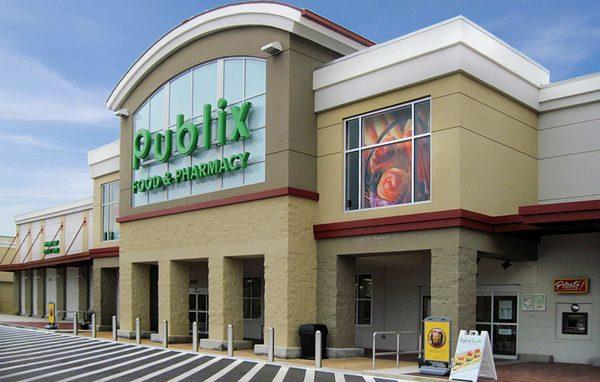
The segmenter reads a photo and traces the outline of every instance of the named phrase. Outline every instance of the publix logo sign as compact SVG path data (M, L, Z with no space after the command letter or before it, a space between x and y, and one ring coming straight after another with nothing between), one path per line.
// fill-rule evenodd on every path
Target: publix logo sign
M173 144L181 155L188 156L198 149L208 150L213 146L212 131L212 108L210 104L206 104L203 109L202 141L199 142L200 133L199 126L189 122L184 122L184 115L179 113L176 117L176 131L167 130L162 133L158 133L153 136L148 129L139 129L133 137L133 168L137 170L143 165L142 161L149 157L151 150L154 150L154 159L163 164L170 160L173 150ZM183 182L191 181L228 172L236 171L247 168L250 152L241 152L230 156L178 169L174 173L168 172L162 176L158 175L134 181L132 185L133 193L142 192ZM253 105L249 102L244 102L239 106L233 106L230 110L234 126L231 136L226 137L227 102L223 97L217 101L217 112L216 145L220 146L249 138L250 134L247 124L248 113Z

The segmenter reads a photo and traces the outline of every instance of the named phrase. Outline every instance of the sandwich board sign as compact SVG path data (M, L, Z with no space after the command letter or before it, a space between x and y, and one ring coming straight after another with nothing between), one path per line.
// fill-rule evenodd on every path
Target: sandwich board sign
M495 367L488 333L485 331L478 332L461 330L459 336L450 375L450 380L469 381L476 382L480 376L497 380L497 375Z
M451 355L451 320L446 317L433 317L428 317L423 320L423 344L424 342L423 365L419 367L422 374L439 375L448 375Z

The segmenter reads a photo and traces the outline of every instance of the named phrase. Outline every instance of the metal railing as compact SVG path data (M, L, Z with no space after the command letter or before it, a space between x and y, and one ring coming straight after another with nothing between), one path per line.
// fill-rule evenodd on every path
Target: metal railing
M400 335L406 334L415 335L419 335L419 332L413 331L377 331L373 333L372 348L372 370L376 370L376 356L387 355L396 355L396 368L399 368L400 354L405 353L400 351ZM378 335L387 335L389 334L396 335L396 351L376 352L376 340Z

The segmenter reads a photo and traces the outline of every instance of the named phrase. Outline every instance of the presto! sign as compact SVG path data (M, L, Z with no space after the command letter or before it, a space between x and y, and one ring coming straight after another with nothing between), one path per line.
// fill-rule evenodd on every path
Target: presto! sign
M185 156L191 155L198 149L207 150L213 147L212 128L212 108L209 103L203 106L203 123L201 127L190 122L184 122L184 115L178 114L176 118L176 131L168 130L152 135L148 129L139 129L135 134L133 140L133 168L137 170L144 165L143 161L149 157L152 149L156 161L166 163L170 160L174 145L178 153ZM132 185L133 193L142 192L187 181L191 181L228 172L238 171L247 167L250 154L249 152L240 152L226 157L178 169L173 172L167 172L162 176L158 175L134 181ZM249 138L250 132L247 123L249 112L252 106L251 102L244 102L239 106L231 107L230 112L233 123L233 130L231 136L227 137L226 130L226 122L228 114L225 110L228 102L222 98L217 101L216 134L216 145L220 146Z

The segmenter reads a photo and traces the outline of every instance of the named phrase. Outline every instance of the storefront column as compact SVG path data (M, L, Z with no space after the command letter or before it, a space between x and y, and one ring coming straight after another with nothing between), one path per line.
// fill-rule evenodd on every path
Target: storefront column
M238 259L227 257L210 257L208 263L209 320L209 339L201 339L201 347L209 349L225 349L227 344L227 327L231 324L234 328L234 347L238 349L247 349L251 348L251 341L243 341L243 262Z
M329 357L345 357L358 356L364 354L364 349L355 348L355 304L354 299L355 265L356 261L354 257L348 256L333 255L319 257L318 268L318 290L317 294L318 302L318 322L327 325L328 329L327 347Z
M55 310L57 313L57 317L64 321L66 316L64 312L66 309L66 267L56 268L56 299ZM61 311L59 318L58 316L58 311Z
M472 249L460 247L458 248L437 248L431 250L431 303L432 315L452 318L452 349L454 349L459 330L474 330L476 326L476 286L477 264L477 251Z
M14 272L13 273L13 306L12 313L16 315L20 314L20 309L21 281L21 271L16 271Z
M152 341L162 341L163 335L163 320L168 320L169 328L169 342L188 342L192 339L189 334L189 296L189 265L184 262L165 260L158 263L158 303L159 335L152 334Z
M310 323L316 323L316 292L317 270L316 253L274 253L265 255L264 265L265 283L265 329L271 326L275 331L275 356L289 358L296 358L300 356L300 347L298 329L301 324Z
M22 307L24 309L20 313L24 316L31 316L33 312L32 311L33 305L32 307L33 295L33 274L32 270L28 270L24 271L21 271L21 275L23 279L21 283L23 289L21 292L24 296Z
M46 311L45 302L45 283L46 285L45 276L45 269L35 269L33 274L33 278L35 279L34 287L35 285L35 294L34 292L35 300L34 304L35 310L32 315L41 317L45 315L45 309Z
M149 311L149 290L152 287L149 282L149 266L144 264L121 262L119 270L119 327L118 336L126 338L135 338L135 322L136 318L140 318L140 327L142 331L148 331L150 326Z
M110 330L111 323L113 314L117 314L117 293L119 278L119 272L118 268L112 267L113 268L103 267L97 263L107 260L109 261L114 259L95 259L92 269L92 274L93 286L92 284L93 302L92 310L96 315L96 321L99 326L99 330Z

